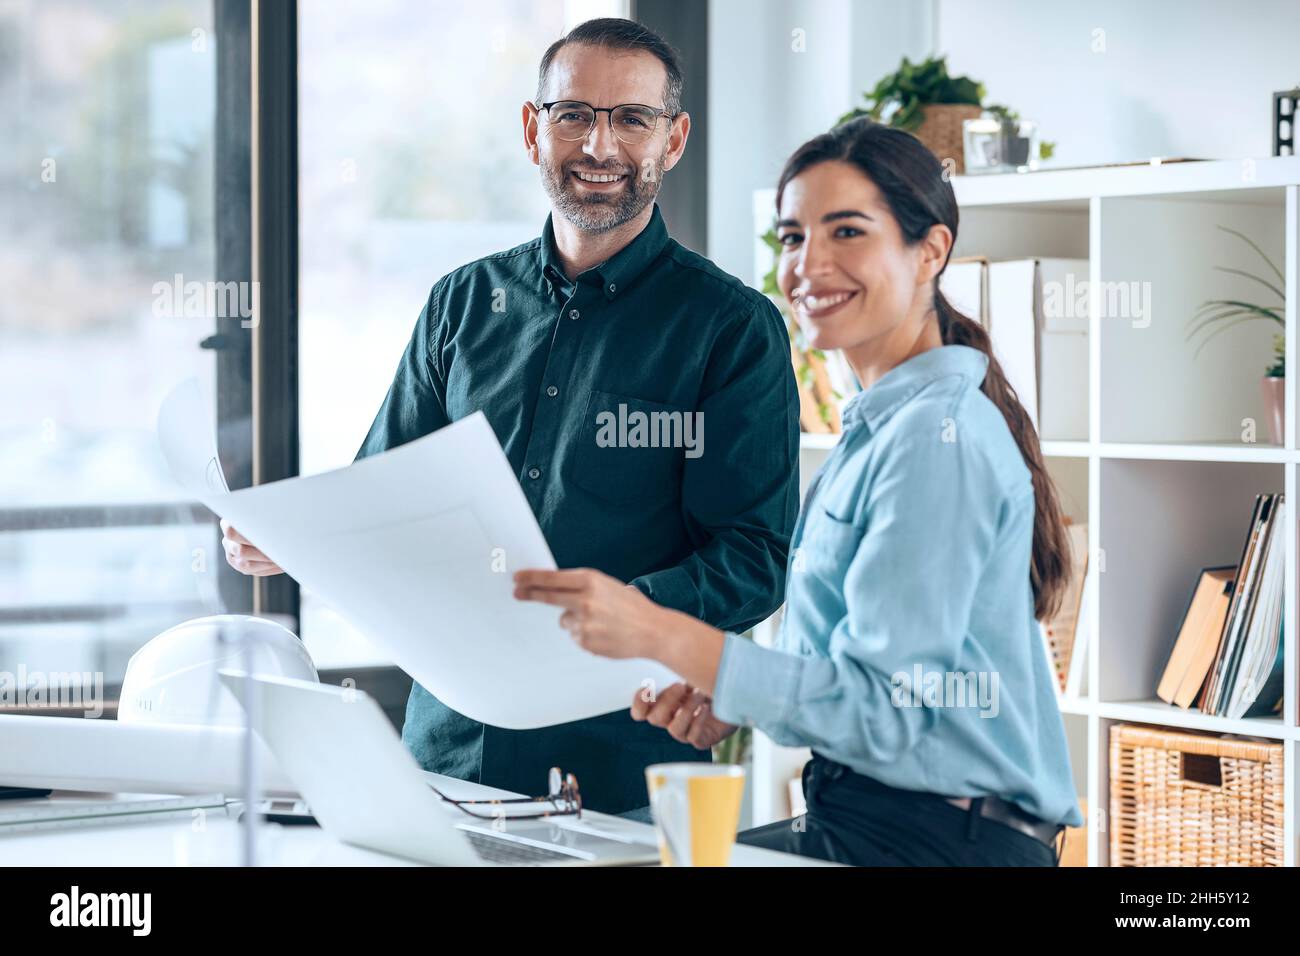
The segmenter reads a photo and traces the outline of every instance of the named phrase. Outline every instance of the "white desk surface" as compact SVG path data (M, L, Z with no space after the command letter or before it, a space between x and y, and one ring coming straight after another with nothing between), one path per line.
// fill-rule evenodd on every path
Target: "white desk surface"
M242 833L240 825L231 818L209 813L200 830L187 818L128 825L121 824L24 833L0 837L0 854L10 866L224 866L241 864ZM260 829L258 844L261 864L284 866L414 866L418 863L342 843L316 826L265 824ZM821 861L737 844L731 859L732 866L807 866L828 865ZM591 811L582 812L585 824L652 845L657 843L653 826ZM464 799L518 796L505 791L426 772L431 782L450 797ZM62 799L85 799L87 794L56 791L49 797L30 801L3 800L0 806L10 808Z

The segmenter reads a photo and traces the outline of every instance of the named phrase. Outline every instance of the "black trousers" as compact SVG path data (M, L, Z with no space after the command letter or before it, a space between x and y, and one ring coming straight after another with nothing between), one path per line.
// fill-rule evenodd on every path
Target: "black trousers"
M801 816L741 832L737 842L857 866L1057 866L1057 851L1041 841L1010 826L949 804L942 796L897 789L815 754L803 771L803 787L808 811Z

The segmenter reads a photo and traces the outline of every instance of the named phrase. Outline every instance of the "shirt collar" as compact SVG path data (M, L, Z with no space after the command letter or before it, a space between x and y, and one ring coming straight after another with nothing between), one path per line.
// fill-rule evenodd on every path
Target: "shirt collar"
M599 284L607 300L611 300L630 286L641 273L660 255L669 238L657 201L653 206L651 218L645 227L630 243L609 259L578 276L577 280L591 285ZM542 232L542 273L545 281L563 288L569 284L556 252L552 214L548 215Z
M968 386L977 388L982 385L988 366L988 356L980 350L964 345L944 345L921 352L891 369L867 389L856 393L844 406L841 416L845 430L856 424L865 424L871 432L875 431L904 404L923 388L937 379L956 374L966 379Z

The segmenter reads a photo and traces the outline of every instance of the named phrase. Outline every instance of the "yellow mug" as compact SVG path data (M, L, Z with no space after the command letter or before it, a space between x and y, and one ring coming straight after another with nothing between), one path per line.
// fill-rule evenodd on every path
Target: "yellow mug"
M745 783L745 770L739 765L698 762L653 764L645 770L651 807L658 835L661 860L664 866L728 866L735 838Z

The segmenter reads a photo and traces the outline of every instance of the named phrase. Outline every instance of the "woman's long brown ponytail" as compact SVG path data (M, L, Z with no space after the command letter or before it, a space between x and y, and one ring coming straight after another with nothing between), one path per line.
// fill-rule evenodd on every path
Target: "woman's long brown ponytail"
M944 344L966 345L988 355L988 368L982 387L984 393L1002 413L1017 444L1031 476L1036 506L1030 574L1035 596L1035 615L1041 620L1052 616L1059 609L1070 571L1070 554L1068 537L1055 486L1047 472L1038 437L1033 424L993 353L989 335L982 325L953 308L941 292L935 288L935 305Z
M940 161L913 135L862 117L843 124L807 142L793 154L783 170L777 188L777 205L788 182L807 168L822 162L839 161L854 165L880 188L908 244L919 242L936 223L950 228L955 243L958 225L958 210L954 192ZM1071 564L1068 536L1056 489L1046 469L1036 430L994 355L989 334L979 323L955 309L939 291L937 276L932 293L943 344L960 344L976 349L988 356L988 369L981 389L1003 415L1030 473L1035 496L1035 514L1030 574L1037 619L1047 619L1059 609L1069 577Z

